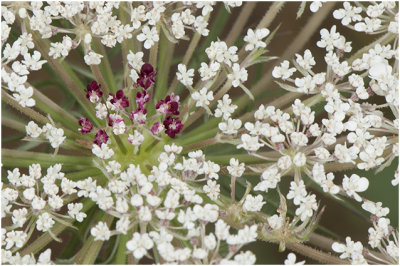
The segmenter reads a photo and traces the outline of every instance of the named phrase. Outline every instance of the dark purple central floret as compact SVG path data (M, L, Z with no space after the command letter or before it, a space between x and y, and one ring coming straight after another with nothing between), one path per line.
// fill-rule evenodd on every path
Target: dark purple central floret
M177 134L183 129L183 125L180 120L179 118L173 118L172 116L168 116L164 121L163 124L165 128L165 132L169 137L174 138L176 134Z
M86 118L81 117L78 121L79 125L83 127L79 129L78 130L84 135L92 131L93 127L93 124Z
M96 134L95 136L94 143L98 145L99 146L101 146L102 143L107 143L109 138L105 130L100 129Z
M87 85L87 89L85 89L87 99L88 99L93 103L95 103L99 101L103 94L101 90L100 91L101 85L96 82L97 81L92 81L91 83Z
M127 97L125 95L124 97L124 92L122 90L118 90L116 94L117 95L115 95L111 93L109 94L114 98L109 101L118 109L123 109L129 106L129 101Z
M175 96L173 92L171 95L165 96L167 97L163 100L160 100L156 105L156 107L157 111L161 113L168 114L179 115L179 109L180 105L179 100L179 96Z
M141 68L141 70L139 74L139 78L137 79L136 83L145 89L147 89L155 83L154 78L157 72L156 72L151 64L147 63L145 63Z
M129 117L131 120L140 124L145 124L146 120L146 118L147 110L144 108L139 108L136 110L131 112L131 115L130 113Z
M141 91L143 92L138 91L135 97L135 98L138 108L143 109L145 104L150 100L150 94L146 92L146 90Z
M165 99L158 101L155 107L159 114L147 118L147 112L146 105L150 100L151 94L146 90L155 83L154 78L157 73L151 64L147 63L142 66L137 80L134 87L142 86L143 90L136 92L135 98L137 109L130 108L129 118L135 124L139 124L143 125L155 135L159 135L163 132L172 138L182 131L184 126L178 116L180 114L179 110L180 106L180 97L172 93L166 96ZM87 98L93 103L97 104L96 109L100 108L96 115L99 118L105 119L107 123L107 127L114 127L116 123L125 123L119 114L121 113L126 114L125 110L130 104L128 99L124 94L123 90L119 90L114 94L110 93L106 101L102 98L103 94L100 89L101 85L95 81L92 81L85 90ZM81 117L78 122L81 128L77 129L84 135L97 129L93 125L87 118ZM109 139L107 132L103 129L99 129L95 135L93 142L100 146L104 143L108 143ZM104 114L105 110L102 109L106 106L108 111ZM151 128L147 128L152 123ZM139 129L143 127L140 125Z

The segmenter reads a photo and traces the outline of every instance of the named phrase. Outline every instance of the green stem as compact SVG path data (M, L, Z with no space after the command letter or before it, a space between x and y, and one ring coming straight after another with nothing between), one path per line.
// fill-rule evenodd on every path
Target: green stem
M241 12L237 18L234 25L232 27L225 41L228 46L229 46L233 45L235 41L239 36L247 22L255 7L257 3L258 2L247 2L246 3L241 10Z
M50 235L50 234L46 232L46 233L42 234L31 243L28 245L20 253L22 256L28 254L36 254L49 244L53 239ZM68 227L64 225L57 222L56 222L54 226L51 229L52 232L56 237ZM89 199L86 199L82 201L83 205L82 212L87 212L87 210L91 208L94 204L94 202Z
M301 243L286 243L286 247L298 253L308 257L317 261L321 263L328 264L350 264L347 260L343 260L336 256L315 249L311 247L305 245Z
M109 91L115 93L118 89L116 80L108 58L106 50L100 40L96 38L93 42L93 44L95 48L103 57L99 66L98 66L101 72L101 76L104 77L104 80L107 86ZM126 66L127 65L122 66L125 68Z
M2 148L2 157L3 163L7 160L12 160L17 161L26 159L30 161L40 163L47 165L51 165L56 163L60 163L68 165L72 165L91 166L92 164L92 157L74 156L62 155L58 155L54 158L51 154L27 151L22 151L10 149L6 149Z
M93 236L91 236L87 239L75 258L74 261L75 264L94 264L102 246L104 242L102 241L95 241ZM103 221L108 225L106 226L110 226L114 218L114 217L105 213L102 213L98 216L101 218L97 220L99 221Z
M95 111L93 106L86 98L84 91L85 86L79 78L65 61L61 62L55 59L48 55L50 45L48 40L41 38L40 34L35 31L30 31L31 35L32 34L35 45L52 68L64 82L70 90L71 94L77 101L89 118L98 126L100 125L98 120L95 115ZM25 22L29 23L29 21L25 19Z
M100 71L98 66L96 65L91 65L91 69L96 78L97 82L101 84L101 87L104 91L105 95L109 95L110 94L110 90Z
M114 264L120 264L125 265L127 261L126 247L126 243L129 239L130 238L128 234L123 234L125 235L121 235L121 236L118 249L114 260L113 263Z
M26 132L25 125L25 124L19 121L11 119L12 118L5 117L3 116L1 121L3 126L5 126L24 133Z
M157 72L154 97L154 101L155 103L163 97L163 93L167 93L168 78L170 71L171 62L173 57L175 44L169 41L165 35L165 33L161 30L160 35L159 47L160 47L159 53L159 57L157 67ZM174 92L174 88L171 87L170 90Z
M158 65L157 64L158 49L159 43L157 42L155 42L153 46L150 48L149 63L153 65L154 66ZM160 27L159 23L157 23L156 28L157 33L160 34Z
M23 114L39 123L44 124L50 122L47 118L39 113L28 107L23 107L16 101L7 93L3 90L2 91L2 100L8 104L12 107L19 111Z

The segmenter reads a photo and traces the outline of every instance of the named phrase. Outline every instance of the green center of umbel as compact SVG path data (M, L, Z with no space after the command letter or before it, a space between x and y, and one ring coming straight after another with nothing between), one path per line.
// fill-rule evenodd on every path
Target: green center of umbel
M164 146L172 141L168 136L160 140L156 139L148 132L144 131L143 133L144 139L143 143L139 146L135 146L128 142L126 138L121 138L122 145L126 148L126 152L119 147L115 145L113 148L115 153L113 159L120 163L122 169L126 169L130 164L139 165L142 171L146 172L151 170L152 166L158 165L158 158L160 154L164 151Z

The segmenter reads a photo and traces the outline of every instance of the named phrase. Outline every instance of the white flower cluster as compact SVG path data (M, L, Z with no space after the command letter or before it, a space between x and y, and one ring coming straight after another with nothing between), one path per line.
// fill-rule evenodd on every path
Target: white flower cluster
M208 264L214 264L229 260L242 246L255 240L257 236L257 226L246 226L235 234L229 232L229 227L220 217L220 210L217 205L206 203L202 198L203 193L194 188L196 183L207 181L202 190L212 199L216 200L219 196L219 186L214 180L218 179L219 165L206 160L201 151L190 152L188 158L182 157L182 162L176 162L177 157L183 148L173 144L165 146L158 158L159 166L153 166L149 174L145 174L138 165L130 164L124 170L117 161L108 161L104 170L101 165L97 166L107 174L108 182L105 187L99 185L91 177L76 183L78 197L88 197L96 203L100 209L118 219L114 231L104 222L100 222L91 229L91 234L96 241L108 241L112 235L125 234L140 224L142 231L133 233L132 238L125 245L137 260L148 254L149 249L155 247L163 260L169 263L189 263L202 262ZM217 254L223 240L235 251L224 256L209 256L209 254ZM234 261L255 263L255 256L247 251L246 256L239 254L234 257ZM178 248L173 243L173 239L191 239L193 247ZM215 232L206 232L207 223L215 224ZM71 214L78 218L79 210ZM75 210L75 205L70 207Z
M343 3L343 8L338 9L333 12L333 17L336 19L341 20L342 25L347 26L355 30L360 32L364 32L370 34L378 34L384 32L390 32L398 35L398 14L397 7L395 1L385 1L380 3L361 4L361 5L354 6L354 3L346 2ZM365 14L362 14L364 10Z
M225 94L220 101L219 99L218 102L216 110L215 108L214 116L218 118L222 117L223 121L218 124L218 127L224 135L236 135L241 127L242 123L240 119L232 119L231 116L236 109L237 109L237 105L233 104L228 94Z
M347 132L347 139L348 143L335 145L334 156L339 163L355 163L359 169L366 170L380 166L379 170L391 163L394 158L398 156L398 128L398 119L392 121L384 117L384 113L380 109L390 106L394 116L398 116L399 95L397 74L389 63L396 53L390 44L384 45L376 44L362 54L360 58L356 58L352 62L346 61L340 62L339 58L346 52L351 52L350 43L346 42L344 37L335 31L337 27L333 26L329 32L326 28L321 30L321 40L317 42L318 46L327 50L325 60L328 66L326 72L316 74L312 71L315 61L310 51L306 49L304 56L296 55L295 67L289 69L289 61L284 61L280 67L276 67L273 71L273 77L294 83L295 87L287 84L279 83L281 87L290 91L312 94L320 94L327 100L324 108L328 115L327 119L321 119L325 129L332 137L333 144L340 134ZM386 103L379 105L362 102L375 95L385 97ZM294 80L290 78L297 70L305 77ZM365 84L364 79L367 75L370 79L369 84ZM386 150L391 150L390 154L384 155ZM383 137L381 132L387 133ZM349 2L344 5L349 7Z
M209 63L201 62L198 71L200 75L200 81L193 87L194 69L187 69L187 66L183 64L178 64L177 80L190 90L192 98L195 102L197 107L204 107L211 115L211 111L208 106L218 99L218 106L215 116L221 118L221 107L225 109L223 119L226 121L222 123L223 130L227 134L234 134L235 129L240 128L239 120L230 119L227 112L232 113L236 108L230 107L230 100L228 95L224 93L215 100L214 93L210 89L217 80L221 73L225 73L227 79L233 87L240 87L248 94L250 98L254 98L251 92L242 84L248 80L248 74L246 67L258 62L257 60L266 52L265 48L268 44L262 40L269 35L270 31L266 28L257 28L256 30L248 29L247 34L243 39L247 44L242 51L251 51L239 64L239 52L237 46L229 46L225 41L212 41L209 47L205 49L207 56L210 61ZM223 99L221 103L221 96Z
M21 257L16 251L23 247L30 239L35 228L37 231L48 232L55 237L51 231L56 221L69 225L74 221L82 222L87 215L81 211L83 207L82 203L69 203L75 198L71 197L77 192L75 182L65 177L65 174L61 170L61 164L57 164L48 168L46 176L42 176L41 166L38 164L33 164L29 166L29 174L21 174L19 169L8 170L8 185L2 184L1 198L2 208L2 218L10 217L13 225L2 229L2 263L17 264L35 264L36 261L32 254ZM51 251L49 248L38 257L37 264L50 264L50 257ZM60 213L64 205L67 205L70 218Z
M371 214L372 227L368 228L368 243L371 248L379 250L381 256L380 261L389 264L398 264L399 260L398 232L394 230L390 224L390 220L385 217L389 212L388 207L382 207L382 202L374 202L364 199L362 204L362 208ZM370 255L370 252L365 249L361 243L352 241L350 237L346 237L346 244L336 242L332 244L332 250L338 253L341 253L340 258L349 260L353 264L366 264L365 256ZM359 179L357 175L356 179Z
M39 255L36 261L35 257L31 254L27 254L23 256L21 256L18 251L13 255L11 251L2 249L2 255L1 253L2 263L6 263L12 265L31 265L35 264L40 265L49 265L54 264L51 260L51 249L47 249L41 253ZM3 231L2 229L2 233L3 235Z
M61 128L57 128L51 124L49 123L48 123L41 128L33 121L31 121L27 124L26 129L27 136L28 136L35 139L40 137L42 133L48 140L53 148L57 148L63 143L66 138L64 135L64 130Z
M134 52L130 51L129 52L127 56L127 60L129 68L131 68L129 77L134 81L132 82L136 82L139 77L138 74L139 73L141 68L144 63L143 60L144 53L142 52L132 53Z
M41 70L43 64L47 62L46 60L41 60L41 54L38 50L33 50L35 46L32 38L32 34L26 32L22 34L11 44L6 42L11 28L7 25L13 24L15 20L15 16L10 10L5 7L2 7L2 27L2 43L5 43L2 55L2 70L1 72L2 86L12 93L13 98L23 107L33 107L36 103L33 97L34 89L27 83L28 75L33 71Z
M4 7L2 26L2 41L6 40L10 31L9 24L13 24L15 19L28 20L31 30L39 32L44 40L60 33L70 34L64 35L61 42L50 42L49 56L55 58L67 56L71 50L82 44L85 52L84 61L89 65L95 65L100 64L102 55L93 51L92 44L98 38L104 46L115 47L117 43L121 43L125 40L129 39L140 30L136 37L142 43L147 50L159 41L159 28L163 29L164 33L174 39L187 39L184 28L188 28L204 36L208 35L209 30L207 30L209 14L213 9L214 2L194 4L186 1L183 8L173 3L153 2L133 7L133 3L105 2L86 2L80 1L63 3L50 1L46 4L35 2L15 6ZM114 11L119 9L125 9L130 11L130 21L124 25ZM66 20L74 27L70 28L60 28L56 22L60 20ZM19 45L12 46L8 44L6 54L17 54ZM40 54L28 60L40 60ZM201 15L195 16L196 11L201 9ZM36 61L36 65L43 64ZM68 35L74 35L73 39Z

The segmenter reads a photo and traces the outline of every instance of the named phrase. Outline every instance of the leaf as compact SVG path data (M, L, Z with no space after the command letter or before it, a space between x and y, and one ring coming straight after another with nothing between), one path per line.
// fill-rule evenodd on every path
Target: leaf
M275 81L280 87L288 91L294 92L298 92L296 87L283 83L276 81Z
M173 43L178 43L178 41L175 37L171 35L170 31L168 30L164 24L165 23L161 23L161 28L163 32L169 41Z
M272 33L270 33L264 42L266 43L266 47L268 47L269 43L270 43L277 32L281 25L280 23L274 30Z
M72 63L70 63L70 65L71 69L88 78L92 80L95 80L95 78L93 74L85 69L79 66Z
M87 239L82 247L76 256L74 260L76 264L94 264L102 246L104 242L102 241L95 241L93 236L91 236ZM110 226L114 218L113 216L103 213L98 216L101 218L97 221L103 221L108 225L106 226Z
M307 70L302 67L297 63L295 59L293 59L292 62L298 71L301 72L301 73L303 76L307 76L311 75L307 72Z
M245 68L246 68L253 65L261 63L265 63L276 59L279 57L273 56L261 56L256 59L249 62L250 63L245 66Z
M255 99L253 95L248 88L246 88L241 82L239 85L243 90L250 98L250 99L254 101Z
M226 3L228 2L224 2L225 9L229 12L227 13L231 13L230 6Z
M298 10L297 13L296 19L299 19L302 15L303 14L307 3L306 1L302 1Z

